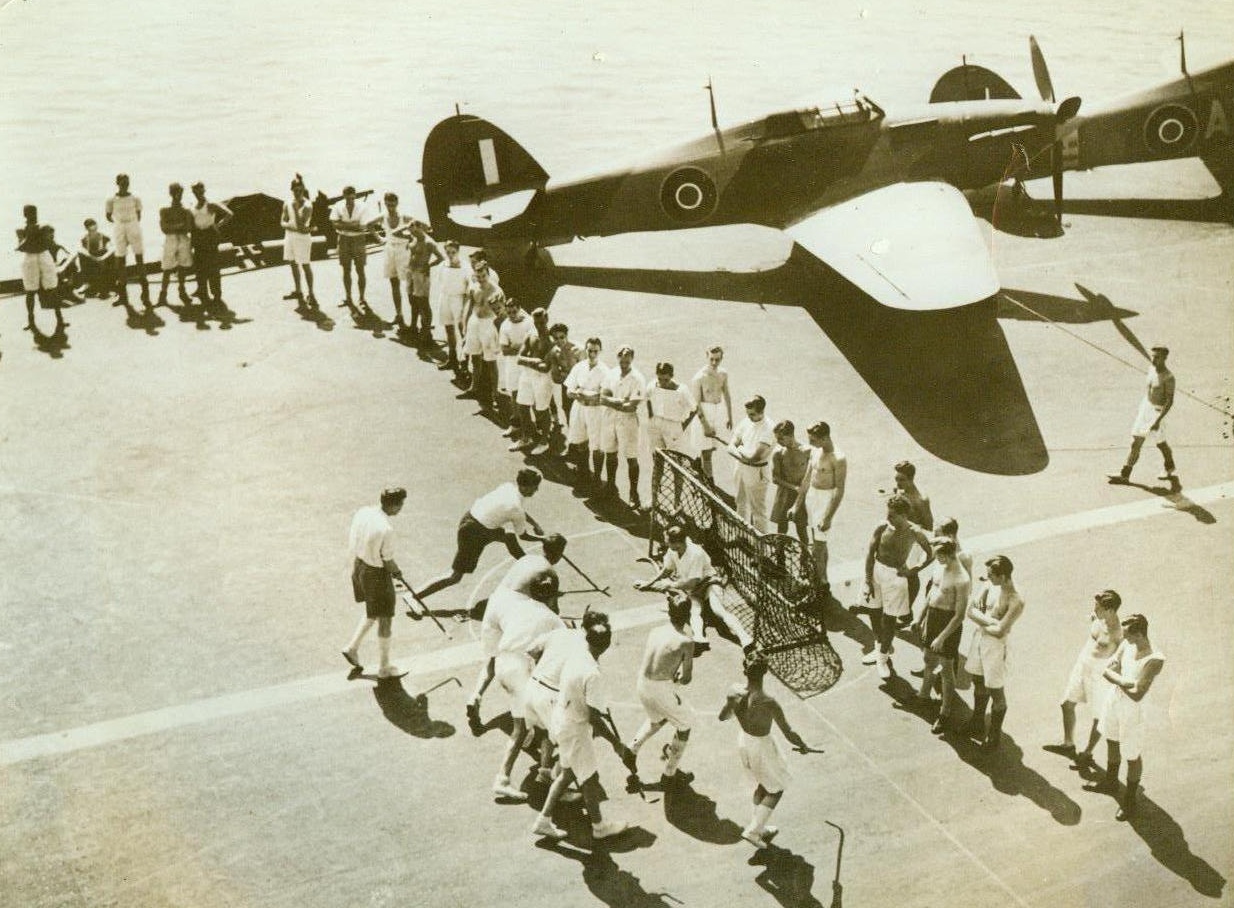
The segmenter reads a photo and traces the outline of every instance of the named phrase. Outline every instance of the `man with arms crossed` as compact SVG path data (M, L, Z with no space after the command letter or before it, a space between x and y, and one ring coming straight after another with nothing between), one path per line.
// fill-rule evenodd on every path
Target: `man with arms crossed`
M600 359L602 344L598 337L590 337L585 344L585 358L574 365L563 383L563 395L572 401L566 440L568 450L580 477L596 485L601 484L604 466L604 454L602 448L602 436L604 411L599 402L601 387L610 369ZM587 459L590 449L590 467Z
M699 408L694 426L693 447L700 451L702 471L706 479L714 484L712 452L717 445L717 434L720 430L731 431L733 427L731 398L727 371L721 367L725 351L719 346L714 346L707 351L708 363L697 372L691 380L689 389Z
M757 783L752 798L754 806L751 821L741 832L742 837L759 849L767 848L779 829L767 824L791 776L783 755L771 732L772 723L778 726L786 739L797 749L804 752L809 749L803 739L790 727L779 703L764 690L763 682L768 666L762 655L754 654L747 657L744 664L745 686L736 685L731 689L719 714L721 722L735 716L739 724L738 751L742 765Z
M193 265L191 238L194 221L192 211L183 205L183 186L177 182L169 185L170 204L159 211L160 227L165 237L162 254L162 283L157 304L165 307L168 303L168 293L172 271L177 272L180 302L186 304L191 302L185 286L188 275Z
M917 625L917 632L923 646L924 668L918 698L928 702L936 671L941 665L942 697L939 712L931 730L936 734L945 732L955 696L955 670L963 622L970 592L970 577L958 560L955 542L949 539L935 539L933 547L936 567L926 586L926 606Z
M601 430L601 445L607 470L606 493L617 497L616 476L618 459L624 460L627 467L630 507L635 510L642 508L639 493L640 469L638 460L639 446L639 424L637 411L646 394L647 382L642 373L632 367L635 352L630 346L622 346L617 353L618 367L610 371L602 381L599 402L604 409Z
M825 596L831 595L828 574L829 553L827 541L833 518L844 496L847 476L847 461L845 455L835 449L827 422L819 421L806 430L812 450L806 470L799 486L795 503L789 513L790 520L804 508L808 523L811 555L815 568L817 579Z
M877 639L876 653L863 659L863 664L877 663L879 677L886 681L892 675L891 656L898 619L911 613L908 591L908 577L918 573L934 560L928 537L907 519L911 504L898 493L888 500L886 522L879 525L875 530L868 549L865 565L866 597L872 628ZM925 562L911 568L906 566L909 553L915 543L928 553Z
M687 744L695 713L678 691L677 685L688 685L692 679L693 640L689 626L691 603L688 595L672 589L667 595L669 623L653 629L648 635L637 682L637 694L648 718L636 733L629 746L630 752L637 754L644 744L666 724L671 723L675 730L674 739L664 747L665 765L660 784L666 789L673 786L690 784L694 774L678 770ZM632 773L632 781L637 781L637 775Z
M349 185L344 188L343 197L330 211L330 221L337 233L338 239L338 258L342 271L345 294L344 306L354 308L352 297L352 269L355 268L360 311L371 314L366 298L366 263L368 231L372 217L363 201L357 198L355 187Z
M393 558L393 529L390 519L401 511L407 494L403 488L390 488L382 492L379 506L366 506L357 511L351 524L349 544L353 559L352 583L355 602L365 602L366 614L341 654L357 672L363 668L357 657L359 645L373 625L377 623L380 665L378 679L401 677L406 674L390 663L390 639L395 600L394 579L403 580L403 573Z
M988 584L969 606L968 617L978 626L971 640L965 667L973 678L974 696L973 714L965 731L971 737L980 738L984 735L982 750L993 751L997 749L1007 709L1004 687L1007 657L1007 641L1010 630L1023 611L1025 603L1012 581L1013 564L1006 556L997 555L985 562ZM989 727L985 728L985 709L992 699Z

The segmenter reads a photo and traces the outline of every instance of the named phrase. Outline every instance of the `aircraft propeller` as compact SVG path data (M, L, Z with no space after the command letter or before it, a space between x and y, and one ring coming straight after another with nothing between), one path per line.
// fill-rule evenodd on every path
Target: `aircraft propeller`
M1063 153L1061 137L1061 127L1078 113L1082 99L1072 96L1058 105L1049 71L1044 56L1034 36L1030 36L1030 51L1034 75L1038 91L1043 101L1055 106L1055 137L1051 147L1051 164L1053 191L1056 222L1061 230L1063 199Z

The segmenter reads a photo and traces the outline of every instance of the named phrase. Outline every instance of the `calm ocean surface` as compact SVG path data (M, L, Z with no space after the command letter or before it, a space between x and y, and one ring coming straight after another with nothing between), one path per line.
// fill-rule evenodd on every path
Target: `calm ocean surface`
M1172 4L1099 0L1030 3L778 0L762 3L614 0L433 4L411 0L306 3L281 0L9 0L0 9L0 224L10 231L21 223L21 205L34 202L65 244L75 248L85 216L99 218L117 172L126 171L151 212L164 203L167 182L204 180L214 199L256 190L282 196L292 172L303 172L312 190L336 191L346 183L399 192L409 212L424 212L416 182L423 139L436 121L452 112L455 104L495 121L525 145L553 175L603 167L708 129L705 79L714 78L721 122L727 124L777 108L842 99L857 86L885 107L924 102L936 77L965 55L998 71L1027 96L1033 91L1026 37L1039 36L1058 91L1099 101L1177 74L1177 31L1185 27L1192 70L1234 55L1234 1L1186 0ZM0 253L0 276L16 275L19 257ZM145 231L158 246L156 220Z

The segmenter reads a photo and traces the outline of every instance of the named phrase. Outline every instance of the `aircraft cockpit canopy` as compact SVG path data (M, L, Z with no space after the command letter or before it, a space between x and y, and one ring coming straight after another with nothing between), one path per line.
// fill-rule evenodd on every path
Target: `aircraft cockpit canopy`
M820 129L848 126L871 122L884 117L884 111L863 95L855 95L853 99L828 105L783 112L769 115L764 121L763 138L782 138Z

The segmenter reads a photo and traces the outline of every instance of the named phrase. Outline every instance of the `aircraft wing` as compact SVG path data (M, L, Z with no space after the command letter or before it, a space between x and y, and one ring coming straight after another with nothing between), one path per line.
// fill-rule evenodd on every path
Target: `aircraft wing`
M951 308L976 302L996 294L1000 286L989 251L966 199L956 188L941 182L896 183L820 211L785 230L796 242L882 304L893 308L921 311Z

